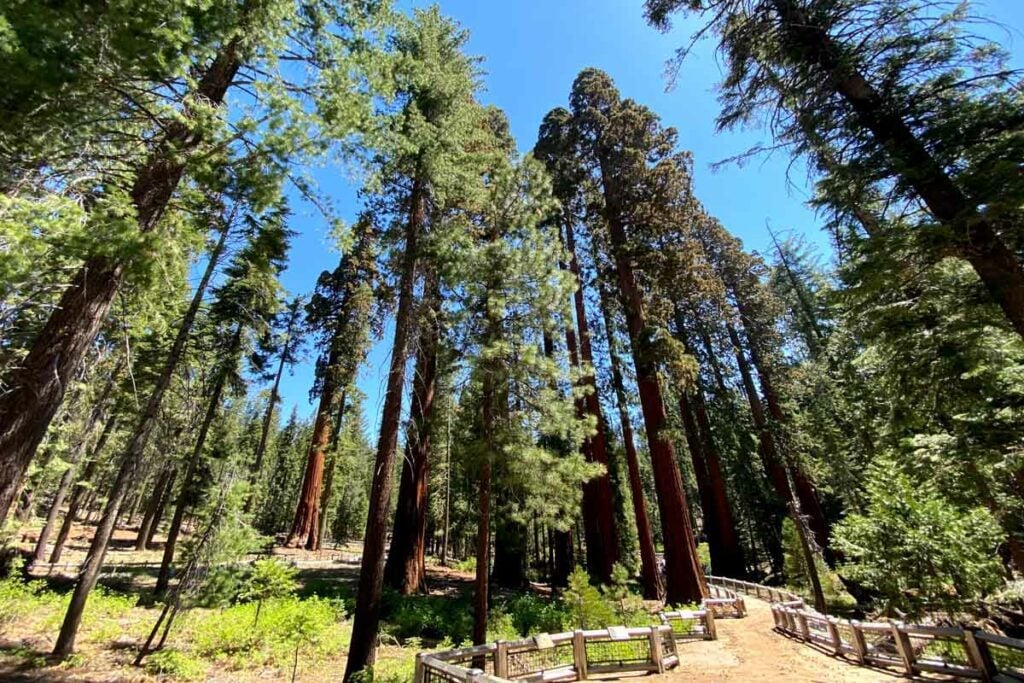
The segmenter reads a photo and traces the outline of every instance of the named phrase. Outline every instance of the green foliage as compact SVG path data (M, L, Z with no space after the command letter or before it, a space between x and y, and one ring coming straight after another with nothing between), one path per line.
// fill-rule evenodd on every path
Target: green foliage
M572 622L575 628L585 629L604 628L616 621L615 609L605 600L600 589L590 584L590 576L584 569L577 567L569 576L568 587L564 594L563 599L572 616Z
M804 555L797 533L795 525L791 518L787 517L783 522L782 535L783 533L784 570L787 583L797 589L798 592L812 600L810 580ZM856 606L856 600L848 593L839 576L835 571L831 570L819 554L815 552L814 560L817 573L826 603L831 610L846 610Z
M208 665L204 662L182 651L171 648L165 648L149 655L145 660L144 667L147 672L156 675L167 676L175 680L191 681L196 680L202 680L206 677Z
M345 632L339 627L344 613L337 603L313 597L306 599L289 598L267 601L261 608L255 603L243 603L215 612L192 616L187 628L195 655L205 660L224 663L236 669L250 668L254 665L287 665L294 655L296 648L300 648L304 659L316 661L334 654L345 644ZM256 620L256 610L260 608L260 619Z
M275 558L268 558L255 561L239 597L240 601L254 601L258 603L267 600L284 598L294 594L299 586L297 579L298 569Z
M386 631L398 639L420 638L434 640L449 639L457 643L471 638L473 622L471 602L465 597L454 598L445 596L422 595L404 596L392 591L385 591L383 601L383 617Z
M836 546L846 555L847 563L840 569L844 574L879 593L885 607L917 614L928 608L944 608L953 612L967 601L982 597L1001 584L1002 571L996 550L1002 536L1000 529L987 511L977 507L959 509L942 496L928 483L918 482L889 463L878 463L871 468L867 485L868 505L864 514L849 515L835 530Z

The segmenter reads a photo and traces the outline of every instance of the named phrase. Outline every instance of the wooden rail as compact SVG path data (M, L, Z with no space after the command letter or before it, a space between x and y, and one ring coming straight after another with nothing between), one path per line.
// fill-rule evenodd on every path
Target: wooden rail
M543 634L515 641L505 641L435 653L421 653L416 656L414 683L456 683L461 682L498 683L515 680L537 682L586 680L590 675L625 672L661 673L679 664L675 630L671 625L662 625L635 628L615 627L598 630L580 630L555 634Z
M863 622L824 615L805 607L788 606L780 602L771 605L776 630L801 640L820 646L837 655L849 655L859 664L902 669L907 676L923 673L939 673L963 679L977 679L1001 683L1024 680L1024 641L980 630L899 622Z

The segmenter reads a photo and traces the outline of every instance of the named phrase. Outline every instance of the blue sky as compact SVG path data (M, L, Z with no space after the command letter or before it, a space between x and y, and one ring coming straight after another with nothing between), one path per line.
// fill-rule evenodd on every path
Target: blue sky
M470 31L468 52L484 57L485 91L480 99L505 110L521 150L531 149L542 117L551 107L565 106L572 81L580 70L593 65L611 74L623 96L635 99L660 114L665 124L678 128L680 146L694 153L696 194L706 207L751 249L763 250L767 245L766 219L777 230L802 234L827 249L817 218L804 204L809 197L803 166L782 154L712 170L710 165L744 151L766 138L760 129L716 134L713 124L719 109L714 89L721 72L710 42L701 43L685 62L673 90L666 92L665 65L679 45L684 44L697 24L680 21L667 36L649 27L643 22L641 0L443 0L440 9ZM338 259L323 218L307 207L296 206L292 228L298 231L284 283L291 293L310 292L320 271L334 267ZM1018 67L1024 59L1024 0L985 0L976 3L982 12L1005 26L993 36L1012 51ZM358 384L367 395L366 418L373 433L378 422L390 341L387 337L374 348ZM295 368L282 382L283 416L297 406L300 415L310 415L314 409L307 396L312 382L312 359ZM352 219L357 211L354 190L341 171L321 170L316 174L344 216ZM430 3L413 1L402 4L425 7Z

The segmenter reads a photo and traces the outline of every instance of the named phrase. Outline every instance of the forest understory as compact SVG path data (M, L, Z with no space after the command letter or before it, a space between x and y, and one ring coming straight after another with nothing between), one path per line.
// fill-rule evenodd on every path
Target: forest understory
M506 639L619 625L645 627L646 644L603 645L612 656L643 645L659 673L673 645L657 614L711 606L726 579L789 590L840 653L839 617L869 621L870 642L847 620L847 653L901 665L1024 679L1024 165L1024 54L1011 38L1024 22L1018 3L921 0L636 0L626 20L613 0L542 2L552 19L539 24L522 3L474 3L474 18L500 27L477 40L441 6L383 0L0 1L0 660L0 677L40 680L330 680L397 683L431 670L430 682L456 674L414 664L416 652L473 645L506 669ZM806 623L773 633L762 604L749 619L723 625L723 641L686 644L685 655L708 662L707 680L866 680L883 673L801 647L781 634L812 640ZM565 50L522 49L506 22L530 37L555 29ZM676 636L713 636L713 619L688 615ZM573 634L573 676L586 673L587 641ZM530 62L530 78L512 88L498 73ZM495 51L494 77L476 46ZM565 8L595 21L555 19Z

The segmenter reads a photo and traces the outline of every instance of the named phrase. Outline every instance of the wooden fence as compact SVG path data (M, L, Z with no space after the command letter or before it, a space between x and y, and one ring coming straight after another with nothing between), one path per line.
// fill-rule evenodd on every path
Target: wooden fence
M908 676L923 673L939 673L961 678L1006 683L1024 681L1024 641L980 630L897 622L863 622L824 615L807 607L801 597L791 592L725 577L708 577L709 583L767 600L772 603L772 612L776 630L801 640L817 645L837 655L851 656L859 664L903 669Z
M600 630L580 630L555 634L543 634L515 641L504 641L442 652L417 654L414 678L415 683L467 682L492 683L515 680L536 682L585 680L591 675L625 672L661 673L679 664L675 629L667 624L636 628L613 627Z
M813 610L773 604L772 609L776 629L803 641L816 644L838 655L850 655L860 664L899 668L909 675L920 673L937 673L1000 683L1024 680L1024 641L980 630L931 625L909 624L897 621L883 622L863 622L823 615Z

